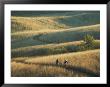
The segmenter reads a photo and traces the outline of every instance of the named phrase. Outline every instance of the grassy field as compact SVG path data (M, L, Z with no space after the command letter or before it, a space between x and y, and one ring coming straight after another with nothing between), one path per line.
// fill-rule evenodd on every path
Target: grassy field
M58 43L65 42L78 41L83 39L83 37L87 34L93 35L95 37L93 38L99 39L100 38L99 27L101 26L97 25L94 25L90 26L86 26L77 28L73 28L72 30L72 28L67 30L56 32L45 34L42 35L38 38L43 41L50 42ZM76 38L73 38L74 37Z
M78 45L82 44L80 43L84 41L72 41L74 42L69 42L57 44L50 44L46 45L32 46L24 47L13 49L12 48L11 55L12 53L12 58L15 57L22 57L37 56L52 55L56 54L65 53L73 52L77 52ZM101 47L99 46L100 44L99 40L96 40L95 42L97 45L96 44L95 49L99 49Z
M11 22L11 76L16 77L99 77L100 75L100 13L97 11L72 11L66 11L44 12L40 12L40 11L36 12L32 12L12 11ZM84 42L83 40L85 35L88 35L86 34L92 35L94 38L94 47L91 49L82 50L78 50L79 46ZM57 58L60 62L57 66L55 63L55 62ZM64 60L68 60L68 64L67 65L63 64Z
M100 62L99 55L99 50L91 50L89 51L80 52L74 53L70 53L54 55L49 56L37 57L23 57L13 58L12 61L12 76L27 76L25 75L30 76L84 76L82 75L87 76L100 76L100 67L99 60ZM63 62L66 58L69 62L69 64L65 66L63 63ZM55 64L55 60L58 59L59 59L61 63L58 65ZM20 72L22 73L19 73Z

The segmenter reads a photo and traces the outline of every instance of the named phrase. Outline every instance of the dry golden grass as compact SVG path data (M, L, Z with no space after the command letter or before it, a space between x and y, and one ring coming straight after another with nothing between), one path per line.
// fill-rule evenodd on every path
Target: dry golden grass
M12 65L10 66L12 66L11 70L12 68L12 76L36 76L40 74L40 76L58 76L56 75L61 76L89 76L87 75L91 76L93 75L94 77L94 74L99 76L100 74L100 54L99 50L92 50L88 51L74 53L62 54L48 56L40 57L27 57L25 58L21 57L12 59ZM68 60L69 63L66 66L62 64L64 63L63 62L65 59ZM57 65L55 64L56 59L59 59L60 63L63 63L59 65ZM40 73L42 72L43 74L41 75ZM46 69L42 68L45 67ZM23 72L25 74L22 74ZM66 72L65 70L66 68ZM17 63L14 63L15 62ZM21 72L22 70L22 73Z
M16 57L22 57L37 56L52 55L64 53L75 52L79 51L78 50L79 45L78 47L79 44L80 46L81 42L84 42L82 41L75 41L73 42L69 42L57 44L53 44L39 45L32 46L24 47L13 49L11 51L11 58ZM95 44L96 43L99 45L94 48L94 49L98 49L100 47L99 44L100 44L99 40L95 40Z
M57 23L54 19L56 18L54 17L11 17L12 25L12 32L14 28L14 31L18 31L29 30L38 30L45 29L43 30L48 29L63 29L68 27L66 25Z
M31 47L27 46L29 47L24 47L13 49L11 50L14 51L23 51L21 50L27 51L25 50L36 48L36 49L39 48L47 48L51 47L49 48L54 47L67 46L71 45L76 46L80 44L82 44L80 43L84 41L74 41L72 42L68 42L56 44L50 44L42 45L30 46ZM95 42L100 42L100 40L95 40Z
M57 30L53 29L55 30L49 29L42 30L42 29L38 31L30 30L23 31L15 32L11 33L11 36L12 40L10 41L17 41L22 40L28 38L33 38L33 36L38 36L36 35L43 34L41 35L49 33L54 32L62 31L64 29L60 30Z
M86 76L86 74L78 73L74 71L74 72L69 71L64 68L55 66L47 66L49 67L45 66L31 64L27 64L21 63L12 62L11 65L11 70L12 68L11 72L11 76L14 77L52 77L59 76L57 77L67 76L71 77L72 76Z
M89 14L84 13L82 14L78 14L69 16L43 16L39 17L35 16L27 17L16 17L12 16L11 19L11 30L12 28L11 35L11 48L12 48L11 52L12 57L11 62L11 76L16 77L16 76L21 77L58 77L62 76L67 77L75 77L96 76L100 76L100 54L99 49L95 50L94 50L79 52L68 51L67 53L61 52L66 49L62 48L68 46L70 51L70 48L76 49L73 47L76 46L80 44L82 39L85 34L92 34L95 38L95 39L99 38L100 28L99 19L98 15ZM37 53L38 51L44 54L47 52L48 56L44 55L38 55ZM60 64L58 65L54 64L57 58L60 62ZM69 62L66 66L63 63L65 59ZM54 55L48 53L48 50L54 53ZM93 21L89 19L87 18L92 18L90 17L94 17ZM43 49L43 51L41 50L37 50L39 49ZM58 51L56 55L55 54L56 51ZM88 21L89 22L84 22L84 21ZM77 21L75 20L73 19L77 19ZM99 42L99 41L100 40L96 41ZM58 48L57 50L55 49Z
M87 26L79 27L68 29L63 30L58 32L52 32L54 33L51 32L46 34L42 34L39 38L39 40L46 42L50 42L53 43L58 42L59 43L64 42L77 41L82 40L85 35L88 34L92 35L95 39L99 39L100 37L100 26L98 23L97 25L93 25L89 26L91 25Z
M83 36L88 33L89 35L89 33L93 35L94 37L98 37L99 39L99 34L100 24L93 25L87 26L85 26L73 28L57 29L59 28L55 29L50 29L52 28L45 29L47 28L38 30L36 29L28 30L28 26L26 27L25 27L26 29L24 32L22 29L24 29L24 28L25 24L20 23L23 25L23 27L22 25L21 28L21 30L20 30L17 28L20 28L20 26L18 25L14 28L12 28L12 32L13 30L16 31L11 33L12 49L15 48L17 48L36 45L45 44L54 43L54 42L58 43L74 41L82 40ZM19 19L19 21L22 21L23 20L22 16L21 18L17 17L14 18L17 19L13 21L15 21ZM33 20L33 18L29 18L29 20ZM17 30L15 29L18 29L18 32ZM12 25L13 27L13 22ZM42 26L44 26L43 24Z
M75 45L75 46L80 44L82 41L75 41L71 42L68 42L56 44L50 44L42 45L30 46L31 47L27 46L29 47L24 47L13 49L11 50L14 51L23 51L21 50L27 51L25 50L36 48L36 49L39 48L44 48L55 47L66 46L71 45ZM96 40L96 42L99 42L99 40Z

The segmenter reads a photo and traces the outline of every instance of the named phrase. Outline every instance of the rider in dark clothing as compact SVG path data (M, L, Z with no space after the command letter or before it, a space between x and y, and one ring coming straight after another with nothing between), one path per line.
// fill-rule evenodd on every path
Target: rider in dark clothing
M57 58L56 62L57 66L59 62Z
M68 62L66 59L64 62L65 66Z

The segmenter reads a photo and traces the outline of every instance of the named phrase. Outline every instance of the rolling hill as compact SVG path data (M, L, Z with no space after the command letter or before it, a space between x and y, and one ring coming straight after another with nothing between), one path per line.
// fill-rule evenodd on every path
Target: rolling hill
M98 11L12 11L11 14L11 76L14 77L99 77L100 75L100 12ZM77 49L80 47L83 43L84 45L84 36L89 35L93 36L94 40L94 46L90 49L82 50L82 51ZM68 60L68 64L64 65L64 60ZM59 60L59 64L57 66L56 63L57 58Z

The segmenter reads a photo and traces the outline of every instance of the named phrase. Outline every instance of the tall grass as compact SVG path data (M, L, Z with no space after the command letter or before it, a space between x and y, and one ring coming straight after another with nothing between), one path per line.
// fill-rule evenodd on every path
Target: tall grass
M82 41L75 41L77 42L72 42L57 44L52 44L44 45L34 46L26 47L22 48L24 47L16 49L12 49L11 54L12 59L14 57L22 57L37 56L52 55L64 53L75 52L79 51L78 48ZM96 40L95 43L96 47L95 45L95 48L92 49L96 49L100 48L100 44L99 40Z
M11 23L12 27L11 25L12 32L24 31L29 30L35 30L33 31L38 30L45 29L43 30L48 29L62 29L67 28L66 25L57 23L57 21L55 21L54 22L53 17L11 17Z
M100 34L99 30L100 32L99 28L100 30L100 25L92 25L94 26L90 26L75 28L71 29L62 31L56 32L45 34L44 34L38 38L42 41L51 42L55 42L53 43L57 42L56 43L66 42L75 41L82 40L85 35L88 34L92 35L95 39L100 39Z
M100 16L98 11L94 12L86 11L79 11L71 12L73 11L67 12L54 12L54 14L50 12L50 13L46 12L45 14L37 13L39 14L27 12L27 14L21 13L17 15L15 11L14 16L12 10L11 23L11 58L12 56L11 63L11 76L14 77L81 77L92 76L92 77L96 76L100 76L100 54L99 50L100 46ZM91 50L91 49L86 51L78 52L77 47L81 44L83 37L87 34L88 34L92 35L95 39L95 50ZM57 58L59 60L59 64L57 65L55 64ZM68 61L68 65L64 65L64 60Z
M93 50L89 51L73 53L64 54L48 56L40 57L28 57L30 58L26 57L26 58L21 57L12 59L11 70L12 68L12 73L11 75L16 77L17 76L21 77L26 76L24 77L31 76L29 77L33 76L35 77L38 76L49 76L47 77L51 76L55 77L56 76L71 76L76 77L81 76L85 77L83 76L92 76L96 75L100 76L100 65L99 50ZM55 65L55 60L57 59L62 63L61 65ZM63 62L65 59L68 60L69 63L65 66L66 65L63 65Z

